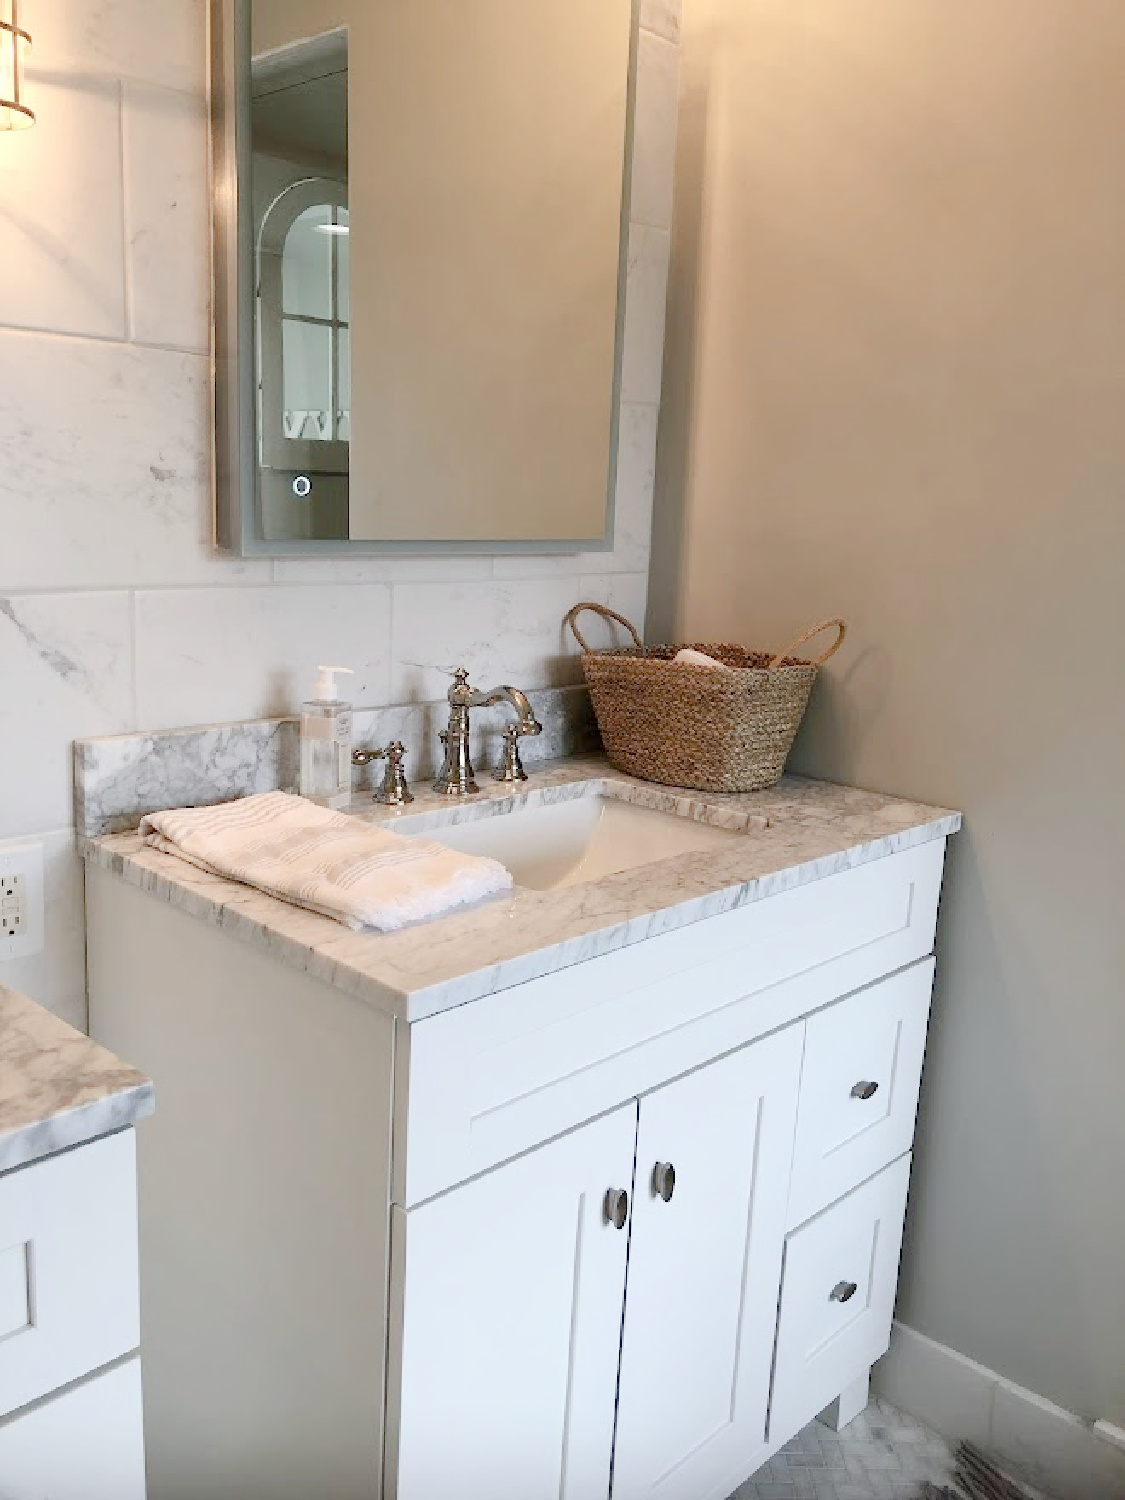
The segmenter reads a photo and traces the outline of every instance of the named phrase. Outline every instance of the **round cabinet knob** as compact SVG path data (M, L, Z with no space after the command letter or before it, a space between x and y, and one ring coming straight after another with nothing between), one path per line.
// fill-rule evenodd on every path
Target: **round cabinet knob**
M857 1283L850 1281L841 1281L835 1286L830 1294L830 1300L840 1303L846 1303L854 1296L858 1289Z
M603 1208L605 1221L619 1230L624 1229L628 1219L628 1195L626 1191L612 1188L606 1192Z
M855 1084L851 1091L851 1097L864 1101L870 1100L878 1090L879 1084L874 1081L860 1081Z
M670 1163L658 1162L654 1167L652 1175L652 1190L654 1195L660 1198L666 1203L670 1202L674 1193L676 1177L674 1166Z

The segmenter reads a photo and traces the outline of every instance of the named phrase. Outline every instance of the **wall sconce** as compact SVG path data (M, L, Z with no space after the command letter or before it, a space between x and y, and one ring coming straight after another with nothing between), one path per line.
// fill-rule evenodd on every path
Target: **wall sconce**
M24 54L31 41L30 35L19 26L20 0L0 0L0 131L26 129L35 123L35 116L24 100L23 79Z

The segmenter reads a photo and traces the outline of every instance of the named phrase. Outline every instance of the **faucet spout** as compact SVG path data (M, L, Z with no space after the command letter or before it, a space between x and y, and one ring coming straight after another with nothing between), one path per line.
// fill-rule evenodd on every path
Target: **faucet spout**
M488 707L504 701L509 702L516 712L518 733L522 736L534 736L542 733L542 726L537 720L529 700L523 691L509 685L501 685L489 690L475 693L470 706L479 707Z

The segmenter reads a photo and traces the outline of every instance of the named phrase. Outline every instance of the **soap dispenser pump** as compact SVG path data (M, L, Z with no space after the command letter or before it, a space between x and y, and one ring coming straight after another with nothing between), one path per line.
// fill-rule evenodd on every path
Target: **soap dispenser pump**
M319 666L313 698L302 705L300 728L300 794L330 808L341 808L350 801L352 793L352 705L339 699L338 675L352 675L352 670L344 667Z

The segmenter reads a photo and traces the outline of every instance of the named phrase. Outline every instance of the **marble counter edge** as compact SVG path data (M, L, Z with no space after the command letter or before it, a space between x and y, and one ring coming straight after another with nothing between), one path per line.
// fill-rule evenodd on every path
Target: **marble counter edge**
M868 837L831 839L832 823L846 821L843 807L837 819L820 811L818 823L793 815L786 833L795 857L767 871L716 884L712 860L692 854L559 892L522 891L389 936L351 932L329 919L280 902L252 888L205 873L144 846L137 835L121 834L80 840L81 851L91 863L337 989L412 1023L645 939L732 910L956 832L962 824L959 813L823 783L805 783L823 797L857 798L868 804L852 817L892 809L907 819L906 825ZM424 930L430 936L440 932L466 967L419 984L411 980L411 935ZM478 935L477 954L501 934L469 934L467 927L498 915L524 917L528 934L522 951L509 951L482 963L464 944ZM630 786L632 781L585 757L555 770L557 787L568 774L572 782L608 779ZM652 901L636 888L656 867L673 887ZM699 800L699 794L674 793L678 799ZM800 844L820 845L802 857Z
M155 1113L155 1085L147 1079L144 1083L127 1087L101 1100L92 1101L52 1115L40 1121L0 1132L0 1176L73 1148L79 1147L133 1125Z

